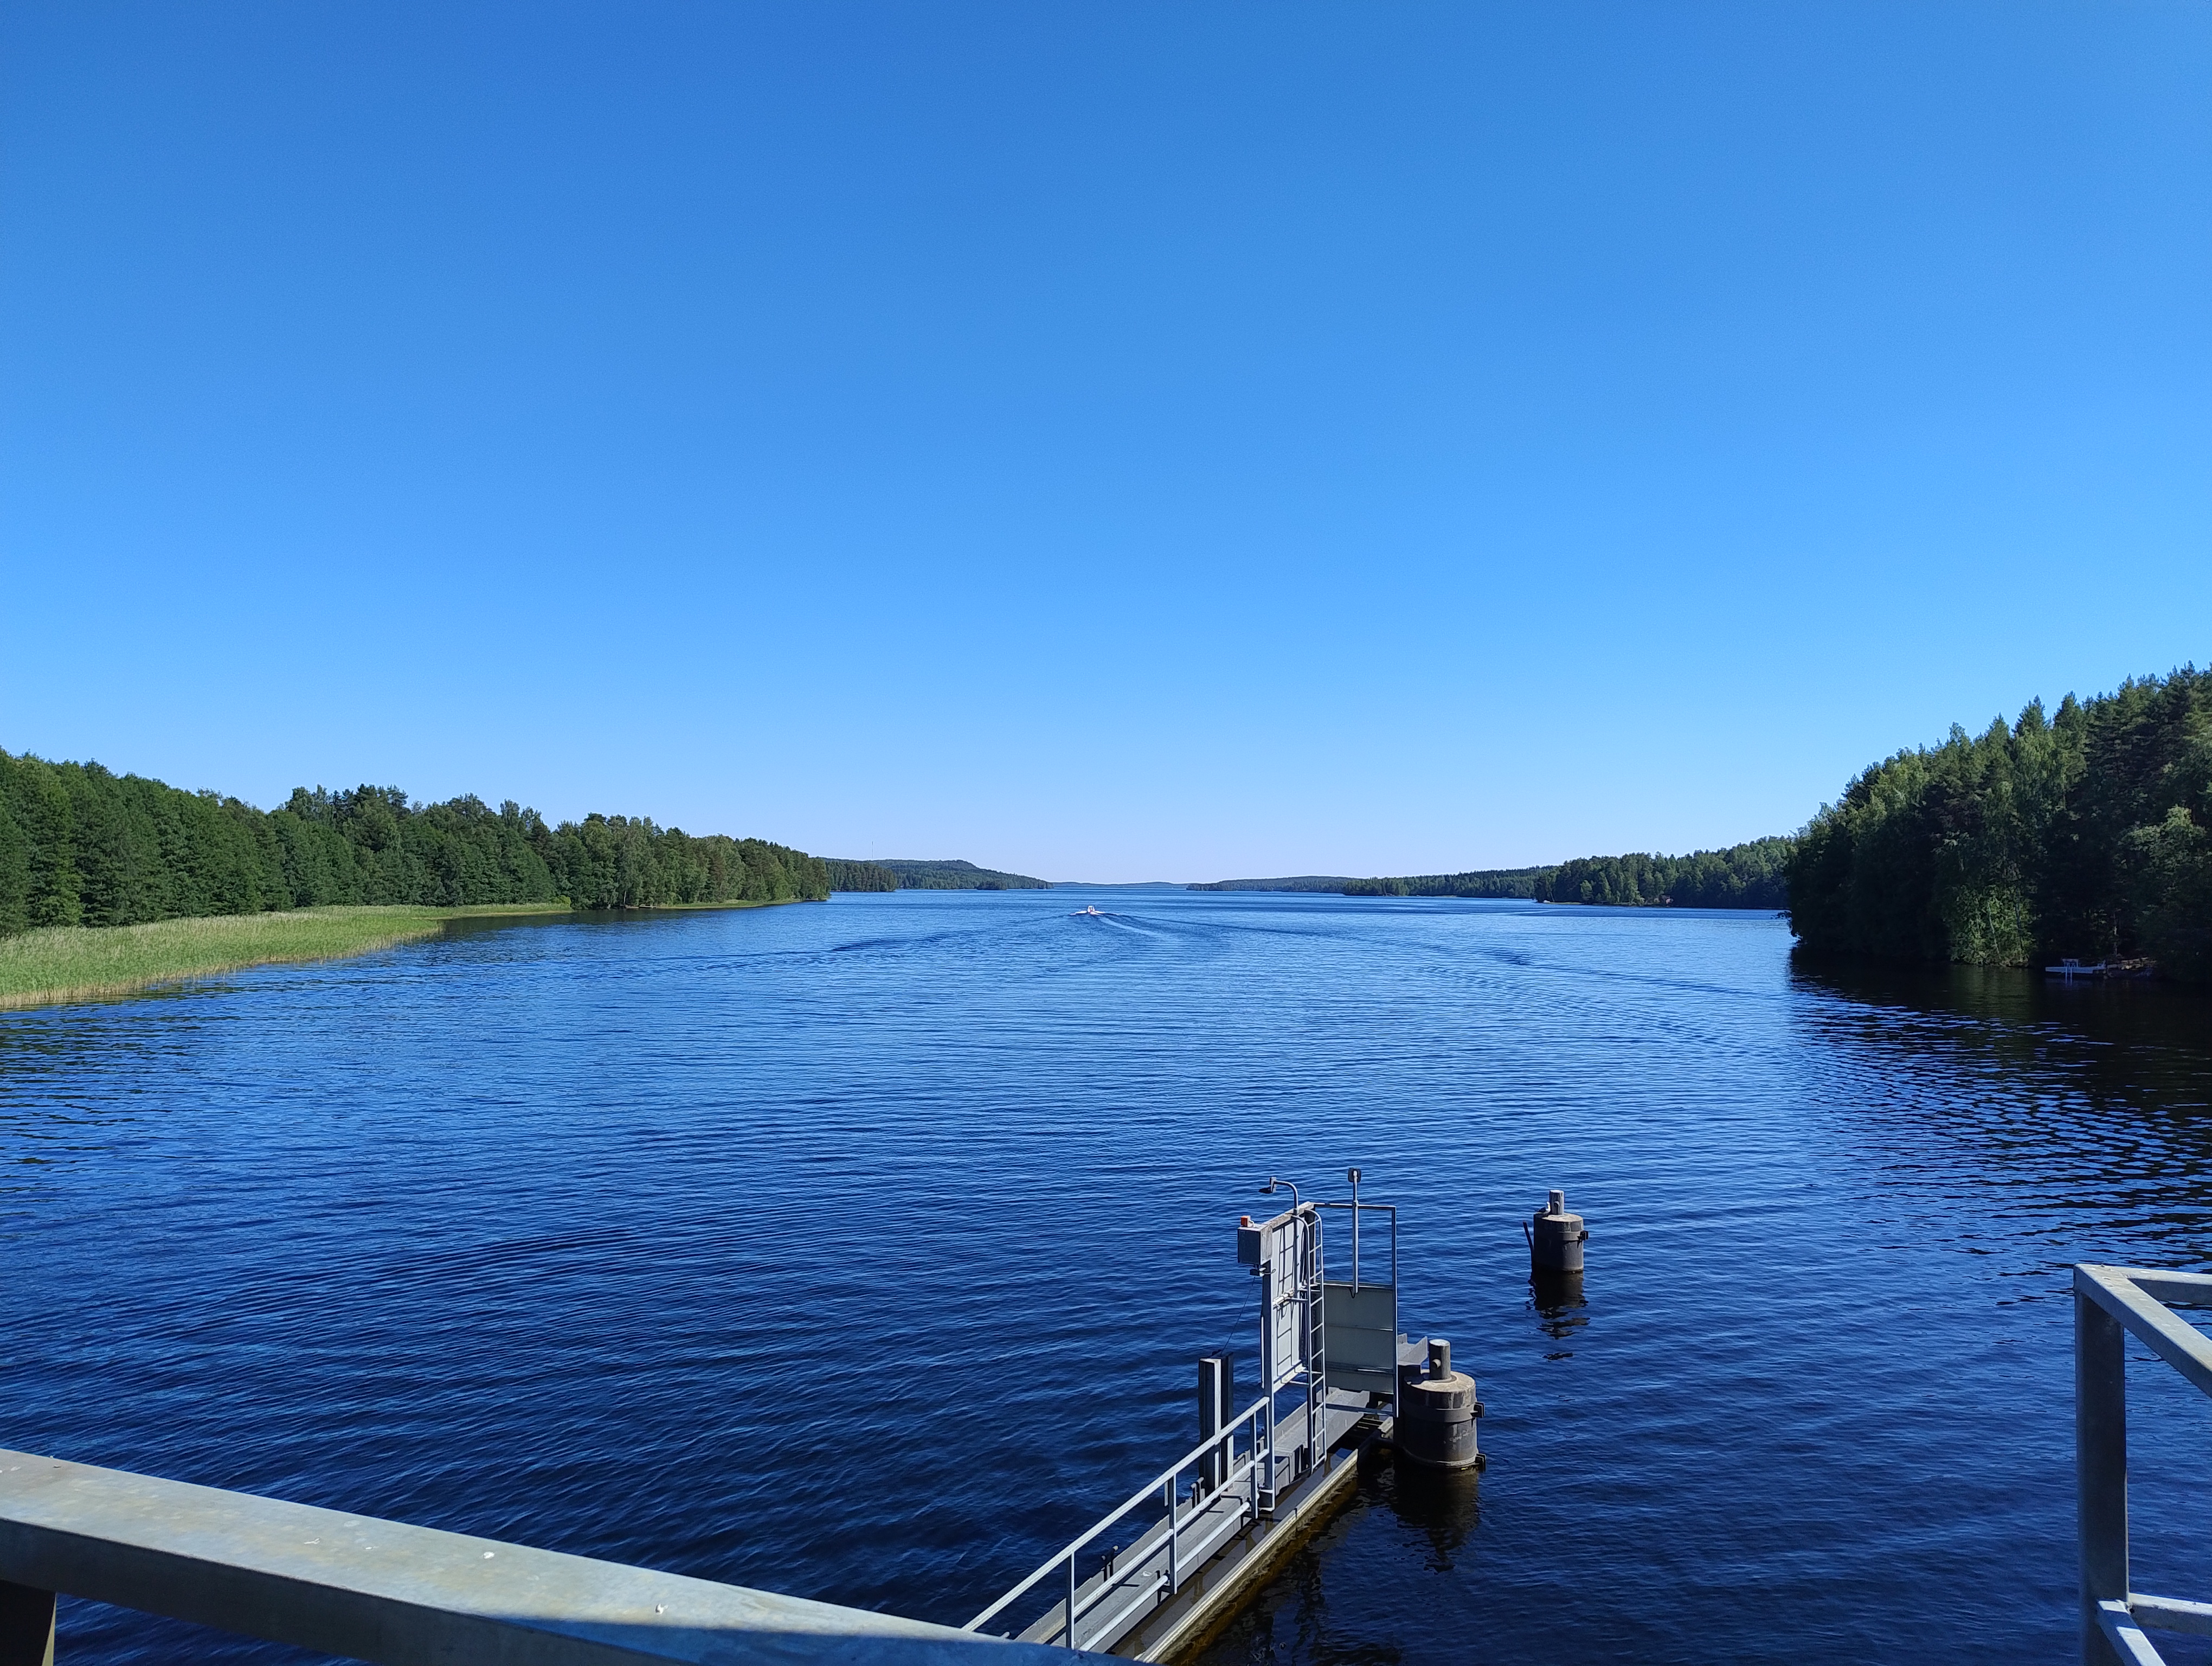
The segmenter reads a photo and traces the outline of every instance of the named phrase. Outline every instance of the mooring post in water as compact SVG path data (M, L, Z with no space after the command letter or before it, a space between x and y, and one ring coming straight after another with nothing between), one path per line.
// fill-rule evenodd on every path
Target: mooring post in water
M1482 1462L1477 1443L1475 1420L1481 1413L1474 1378L1452 1369L1449 1341L1431 1337L1428 1341L1425 1370L1419 1364L1401 1367L1399 1396L1401 1409L1393 1430L1397 1452L1412 1462L1433 1468L1465 1468L1480 1467Z
M1534 1213L1529 1227L1524 1229L1529 1237L1533 1273L1581 1273L1585 1266L1583 1245L1589 1236L1581 1216L1566 1211L1564 1192L1554 1189L1548 1193L1547 1206Z
M2129 1574L2124 1371L2125 1333L2120 1322L2077 1287L2075 1300L2076 1445L2078 1535L2083 1659L2087 1666L2105 1666L2119 1659L2100 1619L2100 1602L2129 1601Z

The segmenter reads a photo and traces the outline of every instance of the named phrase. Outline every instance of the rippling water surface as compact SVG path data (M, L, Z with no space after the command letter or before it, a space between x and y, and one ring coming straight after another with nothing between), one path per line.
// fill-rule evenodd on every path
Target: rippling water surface
M1792 970L1785 927L1765 916L1143 891L1108 893L903 893L774 909L507 925L340 964L271 969L125 1002L0 1015L0 1444L958 1623L1192 1440L1194 1358L1232 1344L1251 1380L1255 1316L1230 1230L1270 1170L1328 1195L1348 1163L1404 1212L1404 1313L1481 1379L1488 1472L1457 1487L1380 1470L1208 1661L2066 1659L2074 1653L2069 1262L2212 1266L2212 1007L2164 988L2058 989L2008 973L1844 980ZM2161 1365L2130 1365L2137 1588L2212 1597L2212 1408ZM295 1656L76 1603L62 1619L71 1662ZM1593 1231L1582 1305L1535 1306L1518 1219L1559 1185Z

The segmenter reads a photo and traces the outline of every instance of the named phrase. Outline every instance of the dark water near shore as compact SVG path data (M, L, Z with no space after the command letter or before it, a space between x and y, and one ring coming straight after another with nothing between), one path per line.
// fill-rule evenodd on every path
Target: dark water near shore
M1349 1162L1405 1213L1405 1312L1480 1377L1490 1468L1474 1487L1418 1484L1385 1470L1211 1653L1212 1662L2049 1659L2074 1655L2069 1262L2212 1265L2212 1006L2160 988L2060 990L2008 973L1841 979L1795 970L1772 919L1461 903L1133 891L841 897L826 906L508 926L333 966L264 969L189 992L0 1017L0 1444L958 1623L1191 1440L1194 1357L1228 1342L1251 1368L1254 1289L1234 1264L1231 1225L1271 1170L1328 1195ZM2212 1597L2212 1405L2150 1363L2130 1365L2136 1588ZM72 1603L62 1645L70 1662L293 1657ZM1517 1219L1557 1184L1592 1225L1583 1305L1538 1310Z

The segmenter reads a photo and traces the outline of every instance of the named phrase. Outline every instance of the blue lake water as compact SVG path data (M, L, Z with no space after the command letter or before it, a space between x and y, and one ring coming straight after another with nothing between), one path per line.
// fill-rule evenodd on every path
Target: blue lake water
M1786 927L1767 916L1145 891L841 896L826 905L508 925L331 965L270 969L126 1001L0 1015L0 1444L958 1623L1193 1440L1195 1356L1232 1345L1250 1382L1257 1324L1231 1231L1271 1170L1336 1195L1347 1164L1403 1213L1404 1313L1480 1378L1488 1469L1472 1487L1424 1482L1386 1467L1208 1655L1209 1662L2068 1659L2075 1653L2069 1262L2212 1266L2212 1006L2160 988L2060 991L2020 974L1835 978L1792 969ZM2136 1587L2212 1598L2212 1407L2155 1363L2130 1365ZM293 1659L292 1652L71 1602L61 1621L69 1660ZM1555 1185L1591 1225L1583 1305L1538 1308L1518 1222Z

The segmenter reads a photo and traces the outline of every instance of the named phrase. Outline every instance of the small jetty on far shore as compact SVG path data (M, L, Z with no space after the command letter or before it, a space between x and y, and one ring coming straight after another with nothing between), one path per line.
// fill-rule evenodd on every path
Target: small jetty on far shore
M2078 979L2105 980L2130 979L2148 979L2155 976L2156 964L2153 958L2110 958L2087 963L2069 958L2045 968L2046 975L2070 982Z

